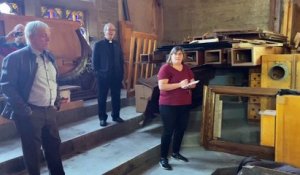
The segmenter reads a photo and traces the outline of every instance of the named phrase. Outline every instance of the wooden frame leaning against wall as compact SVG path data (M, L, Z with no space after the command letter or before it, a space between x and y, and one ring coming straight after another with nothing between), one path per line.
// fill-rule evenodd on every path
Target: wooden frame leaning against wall
M266 88L256 88L244 87L222 86L204 86L203 93L202 119L201 130L201 143L206 149L230 153L245 156L255 156L261 158L272 160L274 159L274 148L258 145L237 143L229 141L218 139L218 135L220 135L221 131L221 127L220 123L222 119L222 111L218 110L216 106L220 100L220 95L236 96L241 97L270 97L275 98L279 90L280 89Z

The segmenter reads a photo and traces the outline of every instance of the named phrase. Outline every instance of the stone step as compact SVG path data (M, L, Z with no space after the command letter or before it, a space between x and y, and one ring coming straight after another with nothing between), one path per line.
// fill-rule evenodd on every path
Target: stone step
M154 165L158 163L159 157L161 129L161 122L159 116L148 126L138 130L132 134L132 132L139 128L139 123L142 118L141 114L135 112L135 106L129 106L122 108L121 115L127 122L120 124L114 124L109 117L108 122L108 126L103 128L99 126L99 121L97 116L87 117L82 117L86 114L91 115L98 109L95 101L90 101L85 103L89 109L73 111L69 116L75 115L77 119L73 121L62 117L60 120L61 124L60 133L62 140L62 145L63 163L66 170L66 174L84 174L91 171L93 172L88 174L140 174ZM14 138L0 143L0 175L6 175L12 172L20 172L16 174L26 175L22 158L21 144L18 138ZM201 118L201 111L197 110L192 110L188 130L185 136L183 146L198 146L200 122ZM134 103L135 102L123 100L123 106ZM44 164L43 174L49 173ZM94 165L94 168L87 168L90 164ZM70 121L74 122L68 124ZM106 164L102 166L103 162ZM10 147L5 146L10 145Z
M61 127L59 132L62 140L61 150L63 156L70 155L87 150L97 145L102 144L108 141L128 134L134 131L140 127L139 123L141 119L141 113L136 113L135 106L128 106L121 109L121 115L125 122L120 124L116 124L110 120L111 118L108 119L108 126L104 127L100 127L98 116L94 116L86 118L82 120L67 124ZM7 173L17 172L21 171L25 169L22 158L22 153L20 140L19 138L15 138L9 140L0 142L0 175Z
M59 126L63 126L69 123L75 122L92 116L97 115L98 111L97 101L98 100L95 99L91 100L85 101L83 106L78 108L64 111L58 112L57 117L57 122ZM0 142L14 138L19 136L18 135L14 124L11 120L7 123L3 124L0 125ZM125 95L122 95L121 102L121 107L129 106L135 104L134 99L135 98L128 98L127 99ZM111 109L111 101L110 97L108 97L107 104L107 110L110 111Z
M104 174L109 175L135 174L139 174L155 164L159 160L160 140L160 132L157 132L161 126L161 124L151 124L151 125L141 129L136 130L135 132L130 134L105 143L73 156L63 160L63 164L66 174L75 175L91 174L92 175ZM47 175L48 171L46 167L43 167L42 171L42 175Z
M173 169L172 171L164 170L157 162L151 167L145 171L139 174L148 175L183 175L187 174L192 175L210 175L214 172L219 168L233 167L237 167L241 160L245 157L230 154L212 151L206 151L203 147L199 146L195 146L193 147L182 147L181 153L189 159L189 162L185 162L176 160L172 158L169 158L169 162Z

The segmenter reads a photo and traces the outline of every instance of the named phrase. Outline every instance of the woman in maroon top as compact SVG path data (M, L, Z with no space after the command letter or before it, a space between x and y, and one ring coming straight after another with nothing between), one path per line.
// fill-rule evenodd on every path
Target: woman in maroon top
M188 85L188 83L195 81L194 76L192 72L189 67L183 64L184 52L182 48L176 45L171 51L167 60L167 64L163 65L160 69L158 75L158 83L160 91L159 106L161 116L164 128L161 139L161 153L160 164L164 169L171 170L172 168L168 162L168 158L169 146L173 135L173 144L172 151L173 149L172 157L178 160L188 162L188 159L183 156L179 153L181 145L185 130L187 126L189 115L189 111L192 100L191 88L195 88L195 85Z

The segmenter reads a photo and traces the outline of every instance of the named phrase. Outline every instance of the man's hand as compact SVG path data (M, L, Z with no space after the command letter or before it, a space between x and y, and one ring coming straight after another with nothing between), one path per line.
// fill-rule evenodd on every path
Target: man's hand
M14 35L16 31L14 30L10 31L5 37L6 41L13 40L15 38Z
M0 125L4 124L9 122L9 120L1 116L0 117Z

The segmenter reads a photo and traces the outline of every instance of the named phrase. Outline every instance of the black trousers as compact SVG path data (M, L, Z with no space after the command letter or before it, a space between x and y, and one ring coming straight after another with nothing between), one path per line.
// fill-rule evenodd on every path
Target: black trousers
M100 120L107 120L106 105L107 97L109 89L111 94L112 112L112 118L115 118L120 117L120 112L121 94L121 90L122 84L120 80L117 79L119 78L98 78L98 115Z
M14 118L16 126L21 138L23 154L24 158L25 165L29 174L30 175L40 175L40 161L41 145L43 148L44 154L48 167L49 171L51 175L65 175L63 168L60 152L60 146L61 142L56 121L56 110L52 107L45 108L41 107L35 107L31 106L33 113L29 116L25 116L19 115Z
M173 153L179 153L181 146L181 145L185 130L186 130L189 118L190 105L175 106L161 105L159 107L162 120L163 124L163 132L161 138L161 157L163 158L167 158L171 141L173 136L173 148L172 146Z

